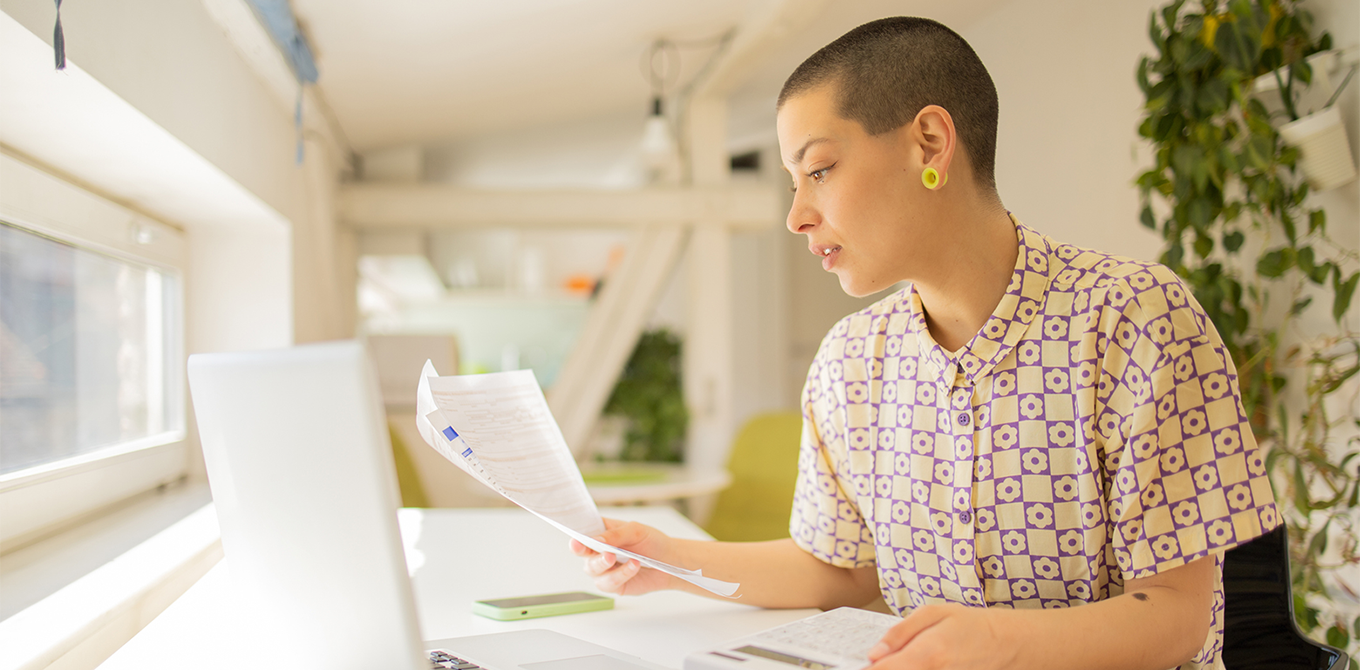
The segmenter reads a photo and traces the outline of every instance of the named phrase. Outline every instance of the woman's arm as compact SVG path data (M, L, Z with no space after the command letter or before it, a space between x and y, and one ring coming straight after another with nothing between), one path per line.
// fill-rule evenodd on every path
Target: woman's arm
M675 539L643 524L606 519L607 531L598 538L611 545L687 569L703 568L704 576L742 584L737 594L743 604L774 608L786 608L859 606L879 596L876 567L840 568L824 563L800 548L790 539L761 542L718 542ZM571 551L585 558L586 571L596 577L596 587L606 592L633 595L664 589L677 589L712 597L721 597L667 574L641 567L637 560L619 565L612 554L599 554L572 540Z
M1205 643L1209 632L1216 565L1214 557L1210 556L1147 578L1126 580L1124 595L1074 608L1050 610L979 609L953 605L935 605L919 608L888 632L879 646L869 653L877 662L871 670L967 668L982 669L996 668L1061 670L1086 668L1160 670L1177 667L1191 659Z

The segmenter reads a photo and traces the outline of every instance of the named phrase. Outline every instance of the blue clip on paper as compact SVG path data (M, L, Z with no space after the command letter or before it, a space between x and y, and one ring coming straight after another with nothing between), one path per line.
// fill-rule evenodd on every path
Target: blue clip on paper
M459 435L451 426L444 428L443 433L448 440L452 443L456 441L462 441ZM464 443L464 448L461 454L464 458L472 457L472 450Z

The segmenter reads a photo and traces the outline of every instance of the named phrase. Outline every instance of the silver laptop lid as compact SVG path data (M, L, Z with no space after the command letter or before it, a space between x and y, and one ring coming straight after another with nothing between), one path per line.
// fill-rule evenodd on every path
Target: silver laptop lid
M429 666L423 658L418 625L396 517L399 497L389 441L376 382L362 345L349 341L301 346L283 350L194 355L188 359L188 376L212 493L220 523L228 568L251 614L286 643L283 654L297 654L298 664L283 667L420 669Z

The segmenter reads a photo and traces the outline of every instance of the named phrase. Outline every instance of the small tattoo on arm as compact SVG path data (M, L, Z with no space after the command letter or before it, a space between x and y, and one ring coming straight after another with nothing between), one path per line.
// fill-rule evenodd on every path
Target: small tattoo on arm
M1132 597L1140 601L1145 601L1149 600L1149 596L1144 593L1140 592L1136 592L1132 594Z

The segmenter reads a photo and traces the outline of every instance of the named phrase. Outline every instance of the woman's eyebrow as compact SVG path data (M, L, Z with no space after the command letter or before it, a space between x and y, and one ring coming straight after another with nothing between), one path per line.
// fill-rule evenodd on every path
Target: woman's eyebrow
M791 159L784 161L789 164L796 165L800 163L808 149L818 144L830 141L829 138L821 137L811 139L802 145L793 155Z

